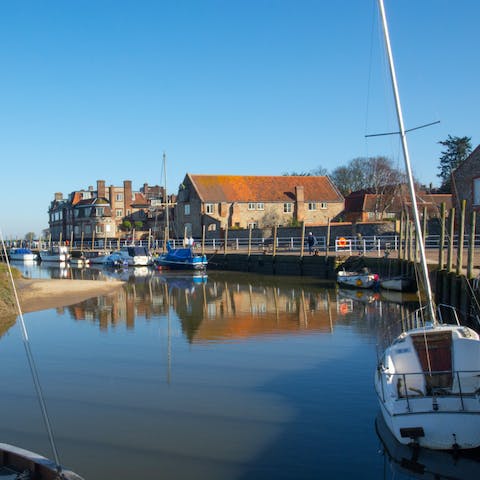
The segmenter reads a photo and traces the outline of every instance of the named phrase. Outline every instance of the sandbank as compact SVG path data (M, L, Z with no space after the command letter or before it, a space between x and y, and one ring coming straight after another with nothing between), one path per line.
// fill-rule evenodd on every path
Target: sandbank
M21 307L24 313L53 308L57 308L74 304L99 295L108 295L124 285L125 282L117 280L81 280L59 279L28 279L22 278L15 280L15 282Z

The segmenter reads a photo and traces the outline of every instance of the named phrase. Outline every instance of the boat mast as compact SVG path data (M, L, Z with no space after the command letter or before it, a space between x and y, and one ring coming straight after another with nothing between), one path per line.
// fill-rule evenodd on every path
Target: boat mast
M164 151L163 155L164 183L164 188L166 200L165 209L166 226L165 239L165 246L169 239L169 199L167 189L167 181L166 160L166 155Z
M389 63L391 80L394 94L396 109L399 126L403 152L411 199L418 244L420 251L423 278L427 296L428 308L432 322L436 323L435 309L429 276L422 231L417 204L414 184L408 148L405 128L404 125L396 76L391 47L387 22L383 0L378 0L379 8L382 20L383 29Z

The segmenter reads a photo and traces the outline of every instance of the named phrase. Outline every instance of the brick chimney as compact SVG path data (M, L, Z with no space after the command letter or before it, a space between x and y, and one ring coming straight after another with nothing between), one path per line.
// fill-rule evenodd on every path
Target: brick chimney
M131 212L132 196L132 182L129 180L124 180L123 184L124 188L124 207L125 215L128 215L128 212L133 213Z
M97 197L100 198L105 198L106 196L105 181L103 180L97 180Z
M60 192L56 192L54 196L55 201L59 201L63 200L63 193Z
M296 186L295 189L295 216L297 221L299 222L303 222L304 220L304 187L302 186Z

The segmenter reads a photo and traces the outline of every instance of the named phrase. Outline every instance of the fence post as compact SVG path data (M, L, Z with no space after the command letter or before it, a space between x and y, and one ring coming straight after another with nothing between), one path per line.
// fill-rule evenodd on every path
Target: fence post
M438 267L441 271L444 267L444 256L445 234L446 212L446 206L445 202L442 202L441 207L441 228L439 244L439 254Z
M456 274L461 276L462 271L463 261L464 239L465 220L466 200L464 199L461 204L461 208L460 223L458 236L457 255L457 259Z
M473 271L474 258L475 244L475 240L476 218L476 212L472 210L471 217L471 226L469 244L468 258L467 269L467 278L470 279L474 278Z

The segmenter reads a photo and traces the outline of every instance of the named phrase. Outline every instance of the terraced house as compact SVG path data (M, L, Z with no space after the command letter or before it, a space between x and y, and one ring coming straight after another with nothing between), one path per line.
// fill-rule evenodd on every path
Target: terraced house
M129 220L131 225L137 224L142 226L137 233L141 235L141 231L155 225L154 219L158 219L158 227L163 222L164 202L164 188L157 186L149 186L146 182L139 191L133 191L131 180L125 180L122 186L106 185L104 180L98 180L96 190L92 186L85 190L84 189L71 192L66 199L62 193L56 193L54 199L50 204L48 212L49 216L49 229L52 240L78 240L82 238L89 239L94 238L117 239L129 234L122 226L124 220Z
M222 175L199 175L187 173L178 191L175 213L175 225L177 231L200 237L205 226L205 232L211 232L234 228L262 228L276 226L294 226L304 222L310 225L325 223L343 211L345 199L327 176L244 176Z

